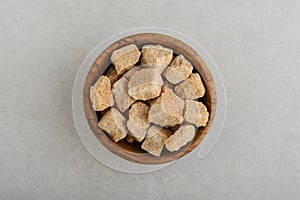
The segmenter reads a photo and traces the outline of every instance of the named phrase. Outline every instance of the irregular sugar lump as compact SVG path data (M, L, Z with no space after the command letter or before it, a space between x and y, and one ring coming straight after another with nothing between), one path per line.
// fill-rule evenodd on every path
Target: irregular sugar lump
M169 130L155 125L149 128L148 133L141 147L141 148L145 150L151 154L158 157L161 153L163 149L164 145L164 144L167 139L173 133Z
M198 127L202 126L202 127L206 126L209 116L209 114L206 107L203 103L197 101L191 100L186 100L185 103L185 108L184 117L185 121L186 121L195 125Z
M163 47L160 45L144 45L141 52L142 53L141 60L141 64L153 64L161 67L164 69L169 65L172 59L173 55L173 50L165 47Z
M167 149L172 152L175 151L179 150L180 148L184 146L194 138L195 134L195 129L193 125L186 125L182 126L171 136L166 140L165 145L166 149Z
M98 126L108 133L108 134L113 141L116 142L126 137L127 133L126 124L126 118L116 109L115 108L111 108L110 110L103 115L98 124Z
M129 118L127 122L127 127L133 137L139 142L141 142L145 137L147 133L149 126L150 128L150 123L148 119L149 106L144 103L140 102L135 102L131 107L129 111Z
M121 48L114 51L111 56L111 60L113 64L118 75L121 74L130 69L138 62L141 54L136 45L132 44L126 46Z
M125 112L135 101L133 98L128 95L128 80L125 78L123 77L114 83L112 90L113 94L117 107L121 112Z
M169 88L163 85L163 89L160 97L159 97L151 103L151 104L148 117L150 122L152 122L158 125L165 127L174 126L183 122L183 116L184 102L182 99L175 95L175 93Z
M157 97L160 95L162 84L163 86L163 81L161 75L154 69L150 68L146 68L135 72L131 77L128 84L128 94L133 98L136 100L145 100L143 101Z
M102 111L109 107L111 107L114 103L110 80L105 76L101 76L94 85L90 87L90 97L92 104L93 109L96 111Z
M173 59L169 67L167 67L163 74L164 76L170 83L175 84L176 84L188 78L192 72L193 68L193 67L190 62L185 59L183 55L179 55Z
M194 99L199 98L204 96L205 92L205 88L198 73L192 73L189 77L189 78L175 86L175 88L174 89L176 94L183 99Z

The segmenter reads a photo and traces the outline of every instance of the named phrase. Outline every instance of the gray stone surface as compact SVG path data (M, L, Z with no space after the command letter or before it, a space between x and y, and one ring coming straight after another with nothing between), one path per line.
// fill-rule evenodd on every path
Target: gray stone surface
M300 44L300 2L295 0L238 1L234 0L224 1L215 0L195 1L122 1L49 1L33 1L1 0L0 5L0 162L0 200L63 199L231 199L282 199L297 200L300 195L300 125L299 121L300 111L300 56L299 52ZM184 32L198 41L206 48L220 68L227 90L227 117L223 133L216 147L210 155L203 160L181 160L162 170L149 174L135 175L118 172L106 167L94 159L85 149L78 137L73 122L71 108L72 87L77 69L90 50L101 41L113 34L131 28L141 26L157 26L169 28ZM181 13L180 18L175 13Z

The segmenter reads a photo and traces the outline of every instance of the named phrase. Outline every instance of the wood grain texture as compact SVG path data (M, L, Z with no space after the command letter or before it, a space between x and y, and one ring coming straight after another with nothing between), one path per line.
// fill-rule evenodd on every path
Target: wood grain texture
M211 127L215 114L217 102L217 97L215 85L213 78L208 66L197 52L181 41L175 38L161 34L149 33L143 33L129 36L113 43L102 52L95 61L90 70L87 76L84 84L83 97L83 104L86 118L91 129L100 142L113 153L127 160L139 163L148 164L157 164L166 163L177 159L187 154L197 147L205 137ZM174 152L163 151L160 157L156 157L149 154L144 151L137 145L133 143L131 144L123 140L117 143L113 142L102 130L98 125L97 113L92 108L89 92L90 88L105 71L109 67L111 66L110 56L113 51L129 44L136 44L139 49L141 49L143 45L150 44L158 44L173 49L175 54L181 54L192 63L194 67L200 74L207 93L201 100L206 106L210 114L206 127L199 128L193 141L186 145L178 151Z

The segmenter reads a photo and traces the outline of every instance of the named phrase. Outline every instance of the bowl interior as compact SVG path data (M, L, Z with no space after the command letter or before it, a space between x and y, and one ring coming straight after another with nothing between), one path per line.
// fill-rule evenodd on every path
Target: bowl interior
M89 71L85 81L83 93L83 104L86 117L89 125L94 134L103 145L112 152L121 157L130 161L146 164L159 164L169 162L177 159L187 154L199 145L208 132L212 124L215 115L216 105L216 93L215 84L211 72L200 55L189 46L177 39L166 35L153 33L143 33L129 36L121 39L115 42L108 47L100 54L91 67L90 71ZM97 124L101 116L101 112L95 112L92 108L89 91L90 91L90 86L94 85L100 76L106 72L108 68L112 66L110 59L110 57L113 51L129 44L135 44L140 49L147 44L155 44L164 46L173 49L175 55L181 54L192 63L194 67L194 71L199 73L206 90L205 96L200 99L206 106L210 115L206 126L198 128L195 138L189 143L176 152L170 152L164 149L160 157L153 156L140 148L140 144L136 142L132 143L128 143L126 140L122 140L117 143L113 142L103 131Z

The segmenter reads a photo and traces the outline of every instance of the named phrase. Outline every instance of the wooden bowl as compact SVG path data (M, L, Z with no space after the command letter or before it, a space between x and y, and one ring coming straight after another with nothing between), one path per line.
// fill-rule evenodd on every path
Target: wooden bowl
M216 107L216 92L214 80L208 66L197 52L183 42L175 38L166 35L153 33L143 33L129 36L121 39L113 43L102 52L94 62L86 78L83 93L83 104L86 117L89 125L92 131L101 143L108 149L115 154L127 160L144 164L161 164L176 160L190 152L199 145L206 135L211 127L215 115ZM99 117L100 113L93 111L90 99L90 87L95 84L99 77L106 72L107 68L112 66L110 59L110 57L113 51L129 44L135 44L140 49L147 44L156 44L173 49L174 54L181 54L193 64L194 68L194 72L199 72L206 90L205 96L200 100L206 105L210 115L207 125L198 129L196 135L192 141L177 151L173 152L169 152L164 149L160 157L156 157L141 149L137 143L129 143L124 140L122 140L115 144L98 125Z

